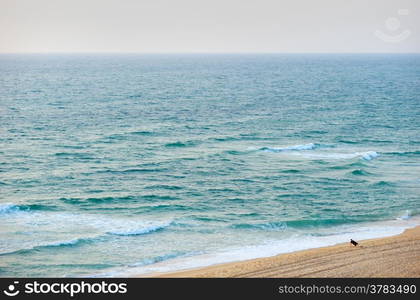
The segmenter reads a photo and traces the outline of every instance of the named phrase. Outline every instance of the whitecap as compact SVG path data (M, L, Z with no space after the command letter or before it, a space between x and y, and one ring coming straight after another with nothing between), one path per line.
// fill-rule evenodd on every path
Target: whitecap
M276 152L287 151L291 151L308 150L312 150L316 148L316 145L313 143L310 143L306 144L296 145L284 147L265 147L261 148L261 150L266 151Z

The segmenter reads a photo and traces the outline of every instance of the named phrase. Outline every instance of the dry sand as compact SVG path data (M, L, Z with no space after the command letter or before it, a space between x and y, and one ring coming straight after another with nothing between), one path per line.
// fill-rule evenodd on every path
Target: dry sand
M224 264L178 272L161 274L152 274L153 277L228 277L343 277L420 277L420 225L399 235L390 237L360 241L359 246L354 246L349 243L326 247L295 252L271 257Z

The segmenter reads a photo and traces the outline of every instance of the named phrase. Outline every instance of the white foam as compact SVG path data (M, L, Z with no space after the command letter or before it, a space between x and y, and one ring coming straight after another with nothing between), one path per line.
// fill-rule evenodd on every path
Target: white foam
M1 247L0 248L0 253L1 255L10 254L19 251L27 251L41 248L42 247L53 247L68 246L75 245L82 241L95 238L96 237L85 237L83 238L78 238L67 240L53 240L51 241L47 240L41 241L43 240L38 240L31 244L25 243L26 242L21 243L19 248L13 249L9 249Z
M379 156L379 154L377 152L373 151L367 151L369 152L361 153L357 153L362 156L363 159L367 160L371 160Z
M47 244L41 246L48 246L52 247L67 246L74 245L88 238L76 238L74 239L63 241L58 241Z
M138 222L134 223L132 228L127 228L127 226L125 225L120 227L122 228L118 229L119 228L106 232L109 234L125 236L134 235L140 235L150 233L167 227L171 225L172 221L168 221L164 222L146 222L139 224ZM117 228L120 225L116 224Z
M20 210L16 204L9 203L0 206L2 215L0 219L0 239L8 242L0 243L0 253L8 253L20 250L26 250L44 246L54 246L69 245L79 242L80 239L99 237L109 235L138 235L147 234L171 226L172 220L149 220L139 216L131 217L121 217L79 213L68 213L49 211L42 211Z
M5 214L18 211L19 209L19 207L18 206L13 204L14 203L3 203L5 204L0 204L0 214Z
M301 152L291 153L289 154L302 157L310 159L316 159L337 160L349 159L360 158L366 160L371 160L379 156L378 152L372 151L364 152L344 153L334 152L330 152L324 151L326 152L314 153L305 153Z

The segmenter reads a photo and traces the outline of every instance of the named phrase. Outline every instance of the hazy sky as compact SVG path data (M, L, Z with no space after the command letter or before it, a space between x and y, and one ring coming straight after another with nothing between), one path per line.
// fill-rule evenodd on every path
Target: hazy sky
M153 0L0 0L0 52L180 52L420 52L420 0L414 0Z

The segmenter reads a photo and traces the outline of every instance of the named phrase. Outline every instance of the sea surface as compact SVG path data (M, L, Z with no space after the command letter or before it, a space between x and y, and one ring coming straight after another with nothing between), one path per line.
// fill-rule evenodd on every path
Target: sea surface
M179 269L265 256L355 240L392 235L419 224L420 204L420 55L408 54L389 55L379 54L339 55L335 54L303 55L180 55L86 55L11 55L0 55L0 276L88 276L121 276Z

